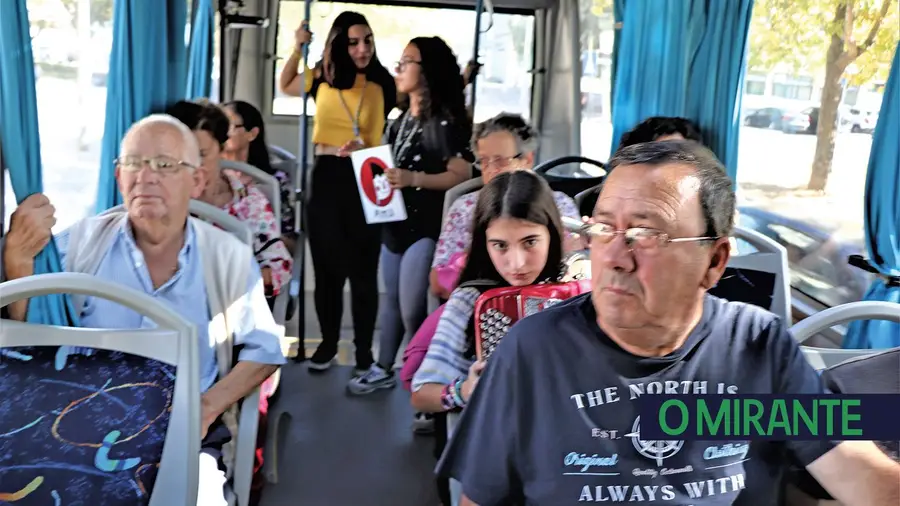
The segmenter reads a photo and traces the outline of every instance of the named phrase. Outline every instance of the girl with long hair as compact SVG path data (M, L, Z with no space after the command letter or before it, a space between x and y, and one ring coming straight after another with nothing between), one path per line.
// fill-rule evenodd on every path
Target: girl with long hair
M417 411L435 414L436 457L440 457L446 443L445 413L464 407L476 385L485 363L475 360L474 321L475 303L482 291L466 284L473 281L491 281L497 286L525 286L543 282L556 282L562 279L564 232L552 191L544 179L530 171L521 170L499 174L479 192L474 212L471 244L465 266L460 276L460 285L451 293L423 362L413 377L411 403ZM438 479L438 488L444 504L449 504L449 489L446 480Z
M470 178L473 156L470 150L471 127L465 107L464 82L456 56L447 44L438 37L419 37L411 40L397 65L396 88L404 95L405 111L388 129L386 144L392 145L394 166L386 171L391 187L401 191L406 208L407 220L383 224L381 255L381 270L385 286L385 297L381 304L380 325L380 347L378 361L363 375L352 379L348 385L350 394L363 395L397 385L393 368L399 348L405 337L409 339L427 317L427 294L430 265L440 230L445 191Z
M315 304L323 340L309 362L310 370L323 371L329 368L337 354L343 308L343 287L348 277L350 282L357 375L368 371L373 361L371 347L379 302L377 274L381 243L380 226L367 224L361 204L349 150L381 145L387 114L395 107L396 88L393 78L377 58L373 33L366 18L359 13L347 11L337 16L329 32L321 60L315 67L298 74L303 45L310 43L311 35L305 22L295 31L296 45L280 76L280 88L287 94L299 96L304 87L317 104L312 139L315 157L309 188L306 218L315 279Z

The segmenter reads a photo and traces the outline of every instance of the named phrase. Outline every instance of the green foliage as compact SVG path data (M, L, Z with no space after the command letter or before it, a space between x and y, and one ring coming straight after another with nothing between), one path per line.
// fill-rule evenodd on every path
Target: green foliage
M845 58L837 63L849 64L845 76L855 85L886 79L898 36L897 28L900 24L900 14L895 0L756 0L750 28L748 64L751 69L764 72L781 69L786 72L822 75L828 62L825 61L832 34L842 39ZM879 26L869 46L865 45L873 26ZM835 20L841 7L845 15ZM886 13L882 16L884 2L888 3ZM852 16L846 15L848 6Z

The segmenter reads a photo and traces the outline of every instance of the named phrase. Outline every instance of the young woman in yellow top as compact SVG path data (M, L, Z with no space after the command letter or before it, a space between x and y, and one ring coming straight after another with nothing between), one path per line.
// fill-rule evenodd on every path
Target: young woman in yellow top
M317 103L312 138L315 148L315 158L309 191L307 225L315 278L315 303L323 341L311 358L309 368L321 372L330 366L337 352L343 307L343 285L349 277L350 283L357 374L365 373L373 362L371 347L379 301L377 275L381 240L379 226L366 224L348 151L381 145L386 116L396 105L396 86L393 78L377 58L372 30L363 14L346 11L336 18L327 38L321 61L313 69L305 68L303 76L298 73L302 45L310 42L311 36L305 21L296 32L296 47L280 75L280 88L288 94L300 97L303 85Z

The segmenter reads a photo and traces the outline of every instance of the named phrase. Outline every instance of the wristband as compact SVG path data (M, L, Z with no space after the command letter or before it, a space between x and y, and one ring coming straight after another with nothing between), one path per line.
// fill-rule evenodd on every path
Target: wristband
M451 391L453 395L453 400L457 407L465 407L466 403L462 396L462 385L465 380L461 376L453 383L453 387Z

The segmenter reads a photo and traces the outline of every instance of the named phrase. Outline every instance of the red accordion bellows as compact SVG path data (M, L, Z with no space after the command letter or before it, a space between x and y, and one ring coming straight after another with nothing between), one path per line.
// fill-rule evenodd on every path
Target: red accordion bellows
M558 303L591 290L590 279L585 279L562 283L551 283L518 287L504 287L487 290L477 300L475 306L475 330L476 352L478 360L486 360L491 354L512 325L523 318Z

